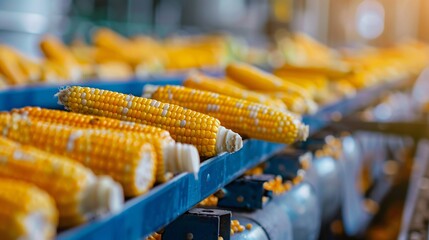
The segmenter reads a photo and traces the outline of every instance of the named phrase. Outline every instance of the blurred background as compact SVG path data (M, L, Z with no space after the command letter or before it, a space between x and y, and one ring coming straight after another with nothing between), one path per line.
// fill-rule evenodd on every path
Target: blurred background
M0 5L0 42L12 45L29 54L36 56L40 37L47 33L52 33L60 36L69 41L75 38L88 37L96 26L107 26L127 36L145 33L162 37L178 34L200 33L206 31L225 31L242 37L253 44L264 44L266 39L272 39L285 31L297 31L306 33L323 43L333 47L360 46L368 44L376 46L385 46L407 38L429 40L429 31L425 24L429 17L429 0L303 0L299 1L287 0L220 0L216 1L204 0L124 0L65 0L61 1L49 0L35 0L30 2L23 0L1 0Z

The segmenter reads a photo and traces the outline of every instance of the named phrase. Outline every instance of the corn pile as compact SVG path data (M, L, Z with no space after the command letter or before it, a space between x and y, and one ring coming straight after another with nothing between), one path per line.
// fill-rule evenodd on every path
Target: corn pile
M265 190L270 191L271 191L276 195L280 195L290 190L294 184L298 184L301 180L302 182L302 176L298 177L297 176L297 180L294 179L293 181L287 181L283 182L283 180L281 176L276 176L275 178L267 182L265 182L263 186Z
M325 139L326 144L320 149L316 150L315 153L315 157L319 158L320 157L328 156L333 158L336 160L340 160L342 156L343 151L342 148L342 142L341 138L337 138L332 136L327 136Z
M231 235L233 235L237 233L240 233L247 229L247 230L251 230L253 226L250 223L245 226L241 225L239 221L237 220L231 220Z
M360 49L355 51L341 52L336 51L327 47L305 35L297 33L289 37L282 38L277 41L277 50L283 57L283 63L275 69L273 73L287 83L294 83L306 89L312 96L314 101L321 105L338 100L340 98L353 96L358 90L376 85L387 81L416 76L426 65L429 59L429 46L423 43L410 41L399 44L390 48L368 49ZM276 93L280 98L281 94Z
M214 196L215 195L210 195L210 196L206 198L199 203L197 204L200 206L208 206L212 207L217 206L218 202L218 197Z

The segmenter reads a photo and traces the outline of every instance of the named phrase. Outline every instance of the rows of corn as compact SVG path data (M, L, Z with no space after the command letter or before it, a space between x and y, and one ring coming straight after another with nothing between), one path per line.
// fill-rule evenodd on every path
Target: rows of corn
M332 101L338 95L351 95L359 89L399 75L415 73L425 66L428 54L428 46L418 42L407 42L389 48L379 49L367 49L336 51L321 44L303 34L296 34L280 37L270 44L269 48L259 49L250 46L244 41L231 35L219 34L188 36L176 36L162 39L141 35L132 36L128 38L105 28L98 28L93 34L90 43L77 39L67 45L54 36L47 36L41 39L39 46L42 57L37 59L31 58L8 46L0 45L0 89L18 85L76 82L94 79L111 80L127 80L135 78L143 78L153 74L163 74L175 72L188 72L195 69L223 69L227 64L237 61L260 65L275 69L274 74L278 77L303 86L320 102ZM272 91L272 89L257 89L263 91ZM289 98L280 94L278 98ZM296 108L304 108L297 104Z
M208 35L189 37L172 37L162 40L147 36L134 36L130 38L126 38L108 29L100 28L94 33L90 44L78 39L67 45L54 36L47 36L41 39L39 46L42 57L37 59L31 58L8 46L0 45L0 89L9 86L36 84L74 82L92 79L115 80L126 80L136 77L147 77L148 75L174 71L174 72L198 68L219 68L234 59L245 59L245 48L238 44L236 39L226 35Z
M429 56L427 46L413 42L386 49L366 50L359 53L337 53L305 37L298 35L284 43L279 42L278 50L293 46L295 57L286 57L271 73L245 63L239 62L226 64L224 77L214 77L195 72L189 74L182 86L160 86L146 85L141 96L86 87L72 86L61 89L55 96L65 110L53 110L36 107L26 107L0 113L0 202L10 207L0 210L0 235L7 239L28 238L52 238L58 229L67 229L107 214L114 214L122 208L125 198L135 197L146 193L154 186L165 182L180 172L190 172L197 176L201 161L225 152L232 153L241 150L245 137L287 144L306 140L310 128L301 121L302 114L312 114L323 105L354 94L364 88L415 75L425 66ZM54 79L74 80L96 75L93 71L103 64L121 64L130 68L133 74L144 64L153 61L173 69L209 66L210 59L201 58L201 65L178 63L191 56L212 53L218 58L220 41L215 38L198 39L200 46L179 40L164 43L161 48L166 55L159 59L157 54L152 54L159 43L148 38L127 39L103 28L94 35L94 46L77 44L68 47L52 37L44 39L40 46L46 57L43 64L33 63L9 47L0 48L0 55L10 57L0 60L0 71L4 78L17 80L14 84L26 83L30 78L38 82L46 72L43 68L51 64L56 65ZM280 178L266 184L266 188L280 194L288 190L302 179L284 183ZM164 51L177 44L177 49ZM152 50L143 51L148 45ZM20 195L18 204L15 197Z

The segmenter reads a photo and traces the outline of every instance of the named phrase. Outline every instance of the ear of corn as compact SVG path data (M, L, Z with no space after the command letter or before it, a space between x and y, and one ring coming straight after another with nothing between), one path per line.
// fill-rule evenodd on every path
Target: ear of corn
M165 175L170 172L175 173L186 171L197 173L199 169L199 157L197 149L193 145L185 144L175 143L167 131L156 127L130 122L126 122L113 119L55 110L44 109L36 107L27 107L19 109L14 109L12 113L18 113L31 120L53 123L82 128L95 129L108 129L125 131L131 133L135 133L137 137L152 144L155 148L157 159L157 180L163 182L166 180Z
M30 184L23 182L4 178L0 178L0 237L5 240L26 239L53 239L55 235L56 231L58 213L57 212L54 201L49 195L40 189Z
M200 155L209 157L225 151L232 152L239 150L242 146L242 140L240 136L232 131L221 126L219 120L204 114L175 105L164 103L154 100L114 92L91 88L73 86L60 91L57 95L60 103L64 105L66 109L76 112L95 115L136 122L155 126L169 131L174 140L179 142L191 144L196 146Z
M129 40L110 30L111 29L103 28L97 31L93 36L93 40L96 46L100 48L101 52L98 52L98 59L104 58L108 61L118 61L125 62L129 64L133 67L142 62L142 57L141 53L138 48L134 49L132 44ZM100 56L100 54L103 55L105 56Z
M317 104L314 102L313 97L306 89L299 86L293 83L289 82L285 82L280 78L271 74L270 74L250 65L239 63L234 64L227 65L226 72L227 76L240 83L244 85L251 90L267 92L283 92L295 98L299 97L305 101L306 105L306 113L314 113L317 109Z
M43 39L40 43L40 47L45 56L50 60L58 63L61 68L66 72L66 79L69 80L75 81L80 79L82 75L80 68L78 63L69 49L60 41L56 37L48 36Z
M62 155L74 160L79 161L99 175L108 175L121 184L124 189L125 196L133 196L141 194L147 191L155 183L156 163L156 155L151 144L146 141L140 140L136 135L124 132L122 133L106 130L91 130L35 121L33 122L17 114L0 114L0 127L4 136L23 144L28 144L49 152Z
M266 91L284 91L290 94L295 94L299 96L307 97L311 97L306 90L294 84L286 84L279 78L269 73L263 71L257 68L247 64L241 63L237 63L233 64L229 64L225 69L227 76L240 83L244 85L248 88L253 90Z
M329 86L330 82L325 76L321 75L314 74L296 73L292 72L292 73L285 71L279 70L275 70L274 74L286 82L291 82L304 88L312 92L315 100L319 103L325 103L334 97L329 90Z
M186 79L183 84L186 87L207 91L213 92L221 94L240 99L243 99L248 101L262 104L284 111L287 109L286 105L281 101L277 99L269 97L269 96L240 88L223 80L218 79L207 76L200 74L193 74Z
M81 164L60 156L47 153L30 146L21 145L3 137L0 137L0 177L5 177L30 182L50 194L55 200L60 216L60 227L67 227L79 224L96 215L96 214L119 210L122 206L123 198L122 188L109 177L103 177L97 178L92 172Z
M16 54L14 54L12 50L7 47L3 46L1 47L0 48L0 73L2 73L5 77L9 84L13 85L17 85L24 84L26 80L25 75L19 66L19 62L17 57Z
M65 125L82 128L106 128L114 130L132 132L143 134L150 134L162 138L171 139L169 132L163 129L148 125L139 124L134 122L130 122L97 116L87 115L77 113L46 109L38 107L26 107L18 109L14 109L10 112L20 114L32 120L40 121Z
M308 126L301 123L299 119L288 113L282 112L263 105L210 92L203 91L177 86L166 86L160 87L147 85L145 92L153 98L157 100L179 105L197 111L202 112L219 119L225 126L234 130L243 135L250 137L274 142L291 143L298 140L305 140L308 135Z

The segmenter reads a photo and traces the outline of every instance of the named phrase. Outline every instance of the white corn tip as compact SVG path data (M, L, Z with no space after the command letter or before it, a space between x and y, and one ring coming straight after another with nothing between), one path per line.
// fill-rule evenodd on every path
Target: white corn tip
M216 139L216 151L217 153L228 152L234 152L240 150L243 146L243 142L241 136L233 131L222 126L218 127L218 131Z
M195 174L199 173L200 160L198 151L195 146L189 144L185 144L173 142L167 142L164 148L164 161L166 168L166 172L178 173L183 172L191 172Z
M82 212L87 216L90 217L94 215L100 215L106 213L113 212L117 212L122 209L124 201L124 197L122 187L111 178L107 176L99 176L97 180L87 186L83 195L83 199L81 207Z
M22 236L19 237L19 239L50 239L54 235L56 231L56 227L52 224L49 221L46 217L42 212L35 212L27 216L24 220L24 225L26 230L26 234Z

